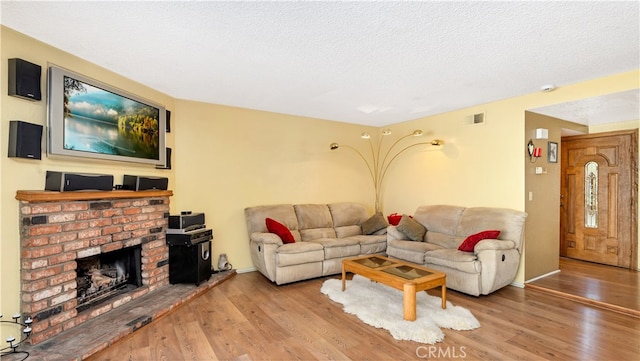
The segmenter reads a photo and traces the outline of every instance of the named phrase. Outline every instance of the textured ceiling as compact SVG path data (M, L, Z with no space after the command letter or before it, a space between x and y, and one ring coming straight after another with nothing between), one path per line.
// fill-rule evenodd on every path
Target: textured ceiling
M347 2L190 2L10 1L2 0L0 18L2 24L177 98L340 121L381 126L538 91L543 84L565 85L637 69L640 65L639 2Z
M530 111L586 125L596 125L606 123L636 120L640 120L640 89L633 90L590 98L532 109Z

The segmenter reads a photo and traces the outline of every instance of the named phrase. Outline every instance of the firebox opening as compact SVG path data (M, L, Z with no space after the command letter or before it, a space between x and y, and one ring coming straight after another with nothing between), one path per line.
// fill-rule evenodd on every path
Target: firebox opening
M97 305L106 300L121 294L126 293L142 285L141 268L141 245L127 248L84 258L77 259L77 311L81 312Z

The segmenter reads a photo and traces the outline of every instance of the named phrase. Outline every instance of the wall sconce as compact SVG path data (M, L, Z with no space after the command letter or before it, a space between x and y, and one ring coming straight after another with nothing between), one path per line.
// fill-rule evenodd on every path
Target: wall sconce
M527 145L527 151L530 158L530 162L534 163L534 161L535 163L540 156L541 158L541 152L543 150L539 147L535 147L535 145L531 139L530 139Z
M441 147L445 144L442 140L436 139L426 142L420 142L407 145L399 149L395 148L398 143L407 138L412 137L419 137L423 135L423 130L416 130L396 140L386 151L381 159L381 147L385 136L391 135L391 129L383 129L375 150L370 134L366 132L361 133L361 138L369 142L371 154L370 157L365 157L362 153L352 146L335 143L330 143L330 149L333 150L343 147L350 149L356 153L364 161L367 166L374 186L375 196L375 208L376 212L381 211L380 196L382 184L387 171L392 162L400 155L404 152L413 147L421 145L429 145L435 147Z

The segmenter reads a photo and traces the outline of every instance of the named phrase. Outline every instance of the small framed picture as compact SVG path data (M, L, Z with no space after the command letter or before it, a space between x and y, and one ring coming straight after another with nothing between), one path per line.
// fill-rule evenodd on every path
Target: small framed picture
M551 163L557 163L558 161L558 143L556 142L548 142L548 162Z

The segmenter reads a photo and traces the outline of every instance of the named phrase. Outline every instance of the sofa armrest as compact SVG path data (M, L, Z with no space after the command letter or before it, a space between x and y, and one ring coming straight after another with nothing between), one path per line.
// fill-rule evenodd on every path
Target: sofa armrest
M284 244L281 238L277 235L273 233L260 232L256 232L251 234L250 239L252 242L265 244L269 244L282 245Z
M481 293L486 295L500 288L510 284L515 278L520 262L521 256L516 247L515 242L507 240L486 239L479 242L475 247L474 252L481 264Z
M477 243L474 248L474 252L476 255L480 252L486 250L502 250L515 249L515 244L513 241L507 240L490 239L486 239Z
M405 234L398 230L397 231L397 227L393 225L389 225L386 230L387 238L387 242L395 240L409 240L409 239Z

